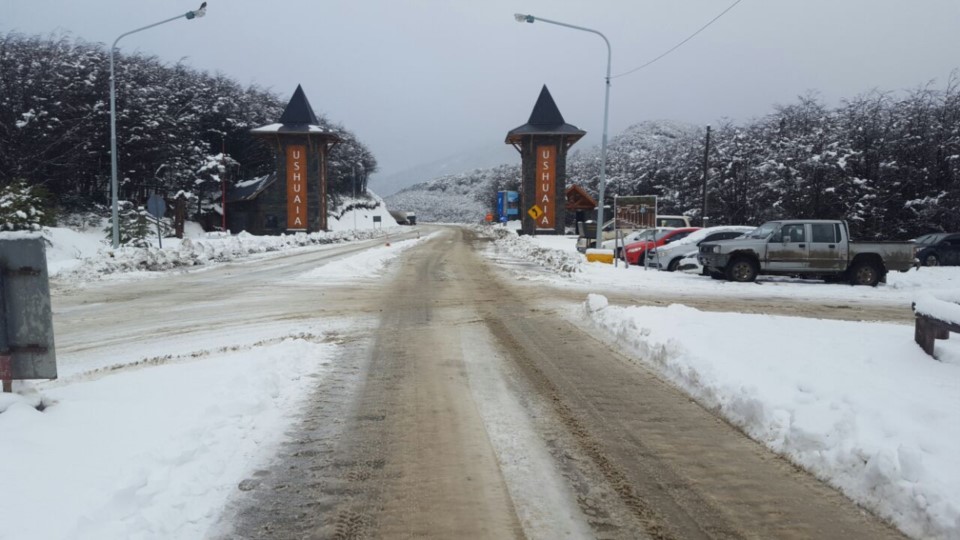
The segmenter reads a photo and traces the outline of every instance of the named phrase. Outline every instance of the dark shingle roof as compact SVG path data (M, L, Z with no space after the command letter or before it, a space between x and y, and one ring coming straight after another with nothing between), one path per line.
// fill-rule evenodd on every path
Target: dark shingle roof
M318 125L319 123L317 118L301 86L299 83L284 112L279 120L280 124L295 124Z
M544 85L527 123L508 132L505 142L509 144L518 143L523 136L536 135L566 135L574 142L584 136L586 132L572 125L565 122L546 85Z
M227 203L246 201L255 199L264 190L276 180L277 176L275 172L264 176L244 181L239 182L227 192Z
M299 84L277 123L262 126L252 129L251 133L258 135L277 133L296 134L312 134L323 135L327 139L336 141L341 139L335 132L320 125L318 120L301 86Z

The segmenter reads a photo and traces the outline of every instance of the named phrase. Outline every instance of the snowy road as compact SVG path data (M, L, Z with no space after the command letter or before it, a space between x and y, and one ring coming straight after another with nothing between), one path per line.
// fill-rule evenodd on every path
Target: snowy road
M535 538L897 538L899 534L830 488L781 459L691 401L689 397L568 321L561 312L576 307L555 299L555 289L533 283L509 284L480 254L484 241L461 229L448 229L402 255L389 279L326 292L322 303L289 301L292 318L316 309L378 315L370 335L356 331L344 342L331 374L321 381L273 466L252 473L228 512L236 526L223 536L254 538L334 537ZM253 279L241 282L251 289L259 287Z

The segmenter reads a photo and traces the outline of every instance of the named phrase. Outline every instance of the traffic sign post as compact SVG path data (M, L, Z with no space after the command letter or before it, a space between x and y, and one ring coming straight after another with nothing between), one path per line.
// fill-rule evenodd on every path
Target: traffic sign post
M537 205L533 205L529 210L528 208L527 214L535 221L539 219L544 213L542 209Z
M159 247L162 249L161 221L166 211L166 204L163 197L155 193L150 196L147 202L147 212L157 220L157 228Z

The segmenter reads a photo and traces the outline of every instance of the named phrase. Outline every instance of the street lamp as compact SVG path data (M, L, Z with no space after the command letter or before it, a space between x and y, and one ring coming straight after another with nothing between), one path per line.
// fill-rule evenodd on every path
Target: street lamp
M114 51L118 42L124 37L169 22L182 18L189 20L205 16L207 2L203 2L199 9L121 34L113 43L109 52L110 74L110 107L111 129L111 186L112 208L112 240L113 248L119 248L118 188L118 180L117 176L118 164L116 141L116 100L114 66Z
M599 184L599 201L596 245L599 249L602 242L602 232L604 220L603 216L605 184L606 153L610 86L612 53L609 40L601 32L587 28L525 14L514 14L516 22L524 22L531 23L538 21L592 33L600 36L604 41L608 50L605 84L605 97L601 155L601 166Z

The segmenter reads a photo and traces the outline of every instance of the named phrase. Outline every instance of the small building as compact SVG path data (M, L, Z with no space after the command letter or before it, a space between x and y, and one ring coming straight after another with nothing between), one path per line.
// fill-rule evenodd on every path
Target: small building
M243 231L259 235L320 231L328 228L327 160L330 150L341 138L331 130L321 126L302 88L299 85L278 122L252 129L251 133L274 150L276 161L275 170L270 174L238 183L227 193L227 224L232 233Z

